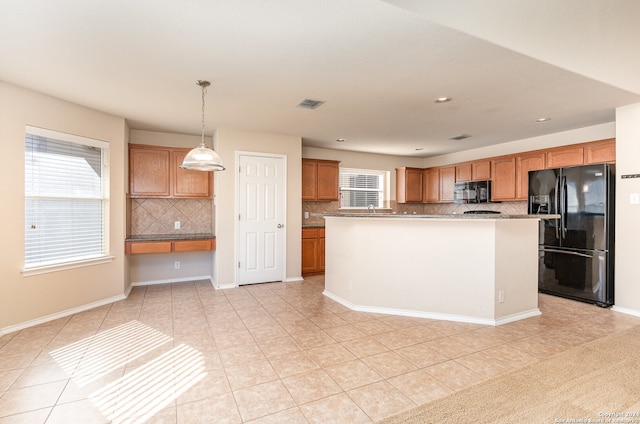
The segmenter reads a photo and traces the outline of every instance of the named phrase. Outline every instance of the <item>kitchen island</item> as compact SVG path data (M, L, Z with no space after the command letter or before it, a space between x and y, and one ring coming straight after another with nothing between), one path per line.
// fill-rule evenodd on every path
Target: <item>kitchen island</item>
M541 314L538 308L538 215L406 215L384 214L330 214L325 216L326 246L325 295L354 310L495 325Z

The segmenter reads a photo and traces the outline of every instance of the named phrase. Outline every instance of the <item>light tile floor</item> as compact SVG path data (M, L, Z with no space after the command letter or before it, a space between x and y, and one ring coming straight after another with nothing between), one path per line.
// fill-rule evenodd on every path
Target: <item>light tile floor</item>
M0 337L0 423L254 423L370 423L601 337L640 325L640 319L582 303L545 295L539 297L543 315L496 327L452 322L354 312L323 296L324 280L321 275L294 283L269 283L216 292L207 281L134 288L128 299Z

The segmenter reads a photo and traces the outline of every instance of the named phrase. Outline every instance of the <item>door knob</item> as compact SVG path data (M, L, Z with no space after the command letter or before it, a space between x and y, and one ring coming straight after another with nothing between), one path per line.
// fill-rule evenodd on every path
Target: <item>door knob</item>
M277 228L282 228L285 226L282 224L277 224Z

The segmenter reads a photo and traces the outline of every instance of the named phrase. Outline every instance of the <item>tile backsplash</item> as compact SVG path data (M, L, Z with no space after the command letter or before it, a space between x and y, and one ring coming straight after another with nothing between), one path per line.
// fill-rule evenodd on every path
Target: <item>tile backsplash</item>
M211 199L131 199L131 235L176 234L213 233L213 203ZM180 220L180 229L175 229L173 224Z

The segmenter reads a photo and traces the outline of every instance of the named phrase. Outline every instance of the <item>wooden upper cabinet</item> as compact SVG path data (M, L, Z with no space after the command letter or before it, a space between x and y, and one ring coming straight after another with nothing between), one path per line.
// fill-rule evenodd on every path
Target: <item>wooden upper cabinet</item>
M455 182L464 182L472 180L472 163L463 163L465 164L455 165Z
M423 171L423 202L433 203L440 201L440 173L438 168L428 168Z
M546 152L546 168L553 168L582 165L584 162L584 147L580 145L578 146L573 146L551 149Z
M545 169L545 152L535 152L533 153L520 155L516 157L516 199L521 200L528 200L528 175L529 171Z
M403 167L401 168L396 168L396 203L422 202L423 192L423 168L418 168Z
M491 179L491 160L486 160L482 161L471 162L472 180L477 181L487 180Z
M339 198L338 188L339 172L339 162L333 161L318 161L317 166L317 200L322 201L337 201Z
M189 150L171 150L172 169L175 173L173 180L173 197L190 198L211 198L213 185L213 172L207 172L181 169L179 168Z
M440 195L439 197L441 202L453 202L454 198L454 190L456 171L455 166L448 166L439 168L440 178L439 177L440 187Z
M129 150L129 189L131 197L169 197L171 193L170 174L170 150L143 146L131 146Z
M611 163L616 161L616 148L615 139L609 139L596 142L590 143L585 146L585 153L584 162L585 164L604 163Z
M514 200L516 197L516 161L515 156L506 156L508 157L496 158L491 162L492 176L492 200L498 201L507 200Z
M317 162L313 160L303 159L302 162L302 200L317 200Z
M140 145L131 144L129 148L129 181L130 197L135 198L212 198L213 192L213 172L183 170L179 168L185 155L189 152L189 148L180 148Z
M338 188L339 170L339 162L335 161L311 159L302 159L302 201L337 201L339 198Z

